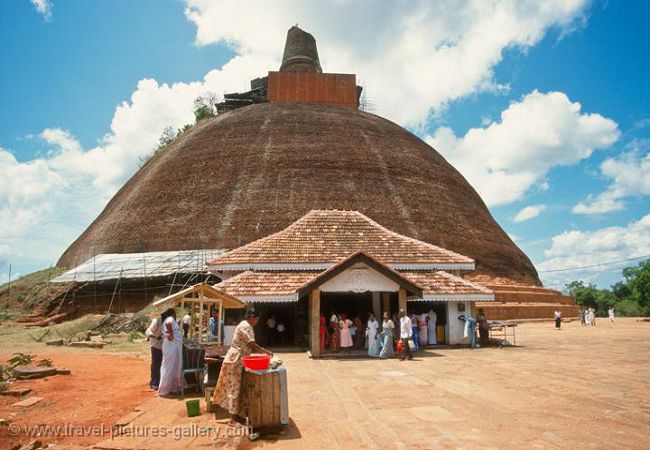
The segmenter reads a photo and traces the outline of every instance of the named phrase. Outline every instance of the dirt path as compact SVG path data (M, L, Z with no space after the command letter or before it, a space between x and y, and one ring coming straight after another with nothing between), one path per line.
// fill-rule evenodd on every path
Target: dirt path
M30 440L24 433L38 431L35 427L44 425L53 426L51 433L58 435L54 437L42 437L43 442L64 443L65 447L77 446L85 448L104 438L102 428L109 432L114 422L154 395L146 386L146 376L148 369L148 362L142 358L81 351L76 352L55 350L51 351L38 352L37 358L50 358L57 367L71 368L71 375L60 375L37 380L19 381L14 382L11 388L32 388L31 396L42 397L42 401L28 408L20 408L11 405L19 400L14 397L0 396L0 418L12 421L12 427L20 427L18 431L4 427L0 428L0 449L10 448L19 442L25 443ZM5 360L11 355L1 354L0 359ZM57 428L68 425L69 429Z
M380 360L308 360L304 354L282 354L289 377L289 411L292 424L286 434L277 440L250 443L225 426L225 422L206 413L196 418L186 418L183 401L154 398L146 388L146 359L86 353L63 362L73 368L73 376L28 383L44 401L21 414L20 420L30 423L105 423L109 426L137 405L143 404L143 410L130 422L134 430L151 432L156 427L186 434L180 437L171 433L164 437L123 436L118 438L65 440L64 443L97 444L100 449L153 448L236 448L240 445L288 449L417 448L521 449L526 448L560 449L573 448L640 449L650 447L650 323L641 323L631 319L620 319L613 325L600 320L597 329L580 328L579 323L564 324L562 331L555 331L550 323L525 324L519 327L517 334L519 348L451 349L429 350L414 361ZM3 404L0 417L16 410ZM200 435L209 429L215 430L212 436ZM51 358L59 365L56 353Z

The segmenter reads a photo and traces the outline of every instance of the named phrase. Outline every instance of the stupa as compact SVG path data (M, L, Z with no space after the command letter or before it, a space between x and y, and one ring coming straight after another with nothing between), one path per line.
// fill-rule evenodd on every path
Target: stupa
M201 249L233 249L280 230L312 210L356 210L395 232L463 254L477 261L472 279L490 286L498 296L493 308L499 307L498 301L536 299L533 306L546 306L535 314L552 315L552 302L572 303L555 291L543 289L534 265L494 220L484 202L467 180L431 146L400 126L384 118L359 109L360 88L356 84L356 75L323 72L313 36L294 26L288 32L281 68L251 82L251 91L226 95L215 118L201 121L152 158L125 183L100 214L63 254L57 264L69 268L99 253L126 253ZM528 313L501 312L517 317Z

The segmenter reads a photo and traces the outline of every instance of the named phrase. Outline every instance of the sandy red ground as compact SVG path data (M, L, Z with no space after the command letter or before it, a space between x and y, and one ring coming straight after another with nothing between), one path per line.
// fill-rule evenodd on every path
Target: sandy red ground
M38 358L50 358L57 367L71 368L71 375L61 375L35 380L13 382L12 388L32 388L31 396L38 396L44 400L28 408L11 407L11 404L20 400L14 397L0 396L0 417L11 422L13 426L32 427L41 424L81 427L98 427L86 434L93 434L104 425L109 432L116 420L132 411L136 407L152 397L154 393L148 387L148 361L142 358L114 355L102 353L51 351L38 353ZM102 437L81 435L62 438L41 438L43 442L65 442L66 449L73 445L85 447L97 442ZM0 449L11 448L19 442L25 443L30 440L25 436L23 427L18 436L11 435L9 428L3 426L0 430ZM11 355L0 355L1 360L6 360Z
M555 331L551 322L524 324L517 329L518 348L450 349L427 350L412 361L354 359L340 360L309 360L304 353L280 354L288 373L290 426L286 434L274 440L258 441L246 445L291 449L344 448L380 448L547 449L650 449L650 324L622 318L614 324L599 318L598 328L584 328L575 322L563 324L561 331ZM57 365L72 368L72 375L16 383L16 387L30 387L43 401L27 409L8 406L17 400L0 397L0 418L24 425L59 424L110 426L142 404L142 413L130 422L134 427L216 427L224 430L224 422L204 411L199 417L187 418L183 399L160 399L147 389L148 358L110 355L104 350L81 350L33 346L38 358L49 357ZM137 436L103 437L90 436L59 439L57 448L84 448L92 444L104 449L238 448L244 441L195 437L158 439ZM9 448L18 441L5 428L0 430L0 448ZM0 353L0 361L9 356Z

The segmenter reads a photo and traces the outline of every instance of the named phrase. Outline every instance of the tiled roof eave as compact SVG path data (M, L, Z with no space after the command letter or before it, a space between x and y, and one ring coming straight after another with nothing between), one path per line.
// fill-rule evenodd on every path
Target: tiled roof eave
M475 269L475 262L459 263L433 263L400 263L388 264L388 266L395 270L462 270L466 270L471 271Z
M327 270L336 263L240 263L238 264L220 264L208 265L207 269L212 272L217 271L245 271L249 270L260 271L319 271ZM475 269L475 265L472 261L468 263L401 263L387 264L392 270L461 270L470 271Z
M482 293L484 294L424 294L422 298L408 298L408 302L427 301L456 301L460 302L471 301L476 301L487 302L495 300L494 294Z
M299 298L298 293L290 293L292 294L280 295L266 295L244 296L236 296L241 300L247 303L281 303L298 302Z

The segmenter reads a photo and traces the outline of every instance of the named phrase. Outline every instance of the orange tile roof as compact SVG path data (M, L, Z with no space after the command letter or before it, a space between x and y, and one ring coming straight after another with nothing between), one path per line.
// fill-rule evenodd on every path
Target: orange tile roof
M279 302L298 301L300 289L323 273L315 271L247 271L213 286L218 290L247 302ZM491 290L458 277L442 271L399 271L398 273L423 288L422 301L488 301L494 300L494 295ZM411 301L420 300L411 297Z
M313 210L283 230L228 252L206 263L210 270L303 270L322 270L356 252L363 252L380 260L395 269L453 269L470 270L474 269L474 260L470 258L434 245L408 237L389 230L357 211L323 210Z
M400 273L413 282L422 287L423 291L422 301L433 301L438 300L442 301L454 299L472 301L490 301L494 300L494 292L480 285L443 271L400 271Z
M259 272L247 271L225 280L218 284L214 285L214 288L227 294L247 302L257 301L266 302L298 301L298 296L297 291L302 286L317 276L320 272L308 271L267 271Z

